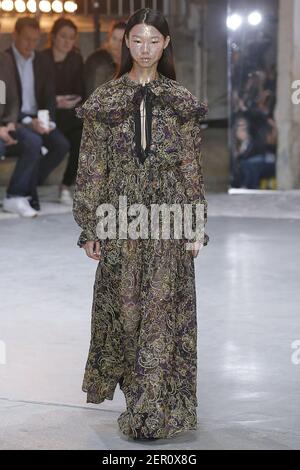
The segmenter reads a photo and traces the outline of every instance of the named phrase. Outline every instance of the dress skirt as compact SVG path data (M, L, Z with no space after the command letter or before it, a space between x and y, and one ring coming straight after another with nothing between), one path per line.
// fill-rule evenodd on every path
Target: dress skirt
M94 283L91 328L91 339L82 386L82 390L87 393L87 403L101 403L106 399L112 401L117 383L124 394L126 401L126 410L118 417L118 425L124 435L134 438L170 438L184 431L197 429L197 320L194 258L191 251L187 250L185 240L145 239L140 238L136 240L108 239L102 244L101 258L98 264Z

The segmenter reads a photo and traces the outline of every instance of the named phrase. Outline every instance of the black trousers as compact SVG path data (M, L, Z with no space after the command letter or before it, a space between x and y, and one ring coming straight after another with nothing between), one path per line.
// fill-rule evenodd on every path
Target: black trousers
M67 166L63 177L62 184L66 186L70 186L74 184L76 179L81 139L82 135L82 121L75 116L74 110L57 110L57 118L56 122L58 127L68 141L70 146L70 148Z

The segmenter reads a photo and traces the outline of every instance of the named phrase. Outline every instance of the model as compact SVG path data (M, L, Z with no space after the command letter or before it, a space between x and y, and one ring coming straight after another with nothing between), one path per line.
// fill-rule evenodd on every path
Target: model
M184 236L180 239L172 235L168 238L147 236L144 230L139 237L124 235L124 212L120 206L120 198L125 198L130 209L126 217L132 232L137 222L134 216L136 205L148 209L154 205L201 205L204 209L203 227L207 220L207 207L203 183L200 122L207 112L207 106L176 81L171 40L167 21L159 11L142 9L135 12L128 21L123 40L121 66L115 78L98 88L77 112L84 122L73 209L74 218L82 230L78 243L90 258L98 262L94 287L91 327L91 340L82 387L89 404L112 400L118 383L126 399L126 409L118 418L119 427L123 434L134 439L149 439L170 438L184 431L197 429L197 321L194 259L210 238L205 232L201 239L197 230L191 238ZM104 225L116 228L117 237L101 237ZM110 224L112 212L114 216L114 223ZM195 216L191 224L195 228Z

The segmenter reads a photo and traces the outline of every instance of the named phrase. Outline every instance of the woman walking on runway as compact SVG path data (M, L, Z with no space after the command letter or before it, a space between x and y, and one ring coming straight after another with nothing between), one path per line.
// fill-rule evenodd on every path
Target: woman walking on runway
M90 258L98 262L94 286L91 326L91 339L82 388L87 394L87 402L99 404L105 400L112 400L118 383L126 399L126 410L118 417L118 425L123 434L134 439L149 439L170 438L184 431L197 429L197 320L194 260L202 246L208 244L209 236L203 231L207 218L207 206L204 190L200 144L200 122L207 112L207 106L176 81L171 40L167 21L159 11L142 9L135 12L128 21L123 41L121 66L115 78L99 87L77 112L84 122L73 209L74 218L82 230L78 243ZM160 238L142 235L134 237L119 235L124 223L119 197L125 197L131 209L126 215L128 226L134 222L133 203L148 209L154 205L201 206L203 217L202 230L194 230L191 236ZM110 224L98 208L103 204L114 206L116 237L105 238L100 235L100 225ZM192 228L198 227L193 211Z

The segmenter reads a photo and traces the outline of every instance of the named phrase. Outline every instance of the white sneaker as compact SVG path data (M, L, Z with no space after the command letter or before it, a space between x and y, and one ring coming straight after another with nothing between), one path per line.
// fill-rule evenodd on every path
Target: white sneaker
M30 218L38 216L38 212L31 207L29 202L27 198L25 197L12 197L8 198L6 197L3 201L3 211L13 213L15 213L23 217Z
M65 205L69 205L69 206L73 205L73 199L70 190L66 189L62 189L60 195L59 199L60 203L64 204Z

